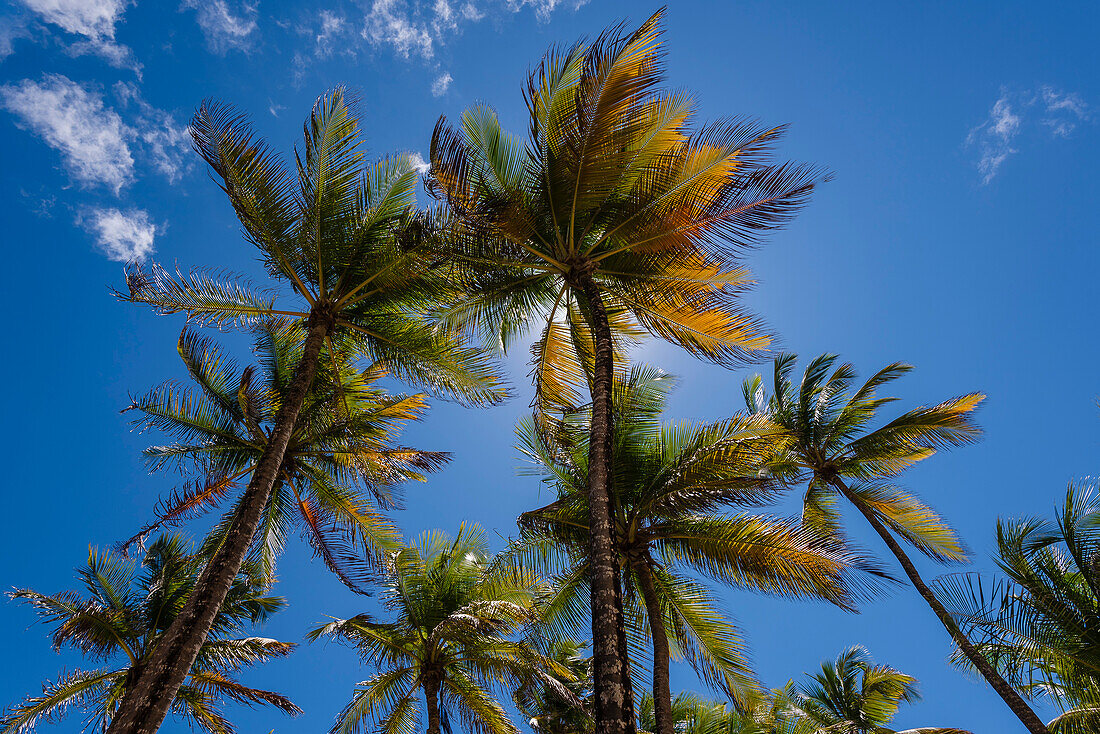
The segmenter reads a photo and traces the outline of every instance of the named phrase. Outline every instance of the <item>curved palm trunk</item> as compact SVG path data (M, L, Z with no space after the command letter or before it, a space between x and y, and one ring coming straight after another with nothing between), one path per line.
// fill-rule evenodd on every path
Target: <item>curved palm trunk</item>
M656 734L674 734L674 723L671 705L670 674L670 650L663 612L654 584L652 572L646 560L642 559L633 565L643 596L652 640L653 654L652 689L656 726Z
M331 320L311 319L302 356L275 420L273 432L248 484L238 512L221 547L204 569L183 609L166 631L120 704L118 711L108 730L108 734L153 734L159 728L198 654L235 578L240 570L273 487L296 421L316 372L321 346L331 327Z
M441 730L440 724L439 693L440 686L438 680L431 676L429 676L424 679L423 687L426 701L427 723L426 734L440 734Z
M611 331L599 289L590 272L582 271L575 274L576 284L584 296L590 315L595 345L588 470L589 554L594 671L596 734L633 734L635 730L633 712L630 706L629 684L619 642L619 629L623 623L620 591L616 582L617 562L612 539L610 492L610 472L612 445L612 392L614 361Z
M1018 692L1004 679L970 641L924 581L898 542L873 512L862 503L839 478L833 478L832 483L859 511L872 526L895 556L913 585L936 615L955 643L1031 734L1049 734L1049 730Z

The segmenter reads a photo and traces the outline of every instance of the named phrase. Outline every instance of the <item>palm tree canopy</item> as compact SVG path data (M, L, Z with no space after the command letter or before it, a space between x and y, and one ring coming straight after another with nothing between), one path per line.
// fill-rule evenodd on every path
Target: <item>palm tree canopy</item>
M784 131L749 120L726 120L691 128L696 102L690 93L665 89L659 12L634 32L615 26L593 41L550 50L529 77L525 96L530 120L526 142L502 130L495 111L483 105L465 110L457 127L441 118L433 135L428 189L446 203L454 222L442 252L453 261L465 295L442 312L442 322L476 330L486 342L505 350L535 317L543 333L533 348L538 401L554 405L577 405L592 352L591 303L580 281L594 278L615 337L621 347L649 332L716 363L738 363L770 343L759 324L738 306L738 296L750 282L746 271L735 263L737 253L788 221L807 200L821 172L809 166L769 163L771 150Z
M208 164L273 279L290 287L296 302L284 306L272 290L255 288L246 280L203 271L172 274L159 267L130 266L123 299L152 306L161 313L185 313L195 323L255 325L282 316L306 323L326 322L330 349L381 364L397 377L427 386L430 390L476 404L492 403L504 397L503 387L486 356L454 335L426 324L420 315L451 291L432 266L420 244L429 221L415 212L416 171L406 156L391 156L371 165L365 158L360 130L344 90L338 88L319 98L304 128L304 143L289 166L253 133L246 117L228 106L212 102L203 103L190 126L196 149Z
M136 666L143 662L185 603L203 566L202 559L192 554L184 540L176 535L162 535L149 544L140 565L115 553L90 550L87 563L77 571L83 590L47 595L23 588L9 593L10 598L29 604L52 631L53 648L70 647L105 664L97 670L73 672L45 685L41 696L31 696L8 710L0 721L0 733L17 734L34 731L38 721L59 719L72 708L81 709L95 731L104 731L115 713ZM248 564L237 577L186 680L173 703L173 711L193 725L213 734L230 734L234 729L219 709L223 701L271 705L291 714L301 713L295 705L277 693L246 687L230 676L244 667L289 654L295 645L261 637L238 637L249 628L264 622L287 603L280 597L267 595L267 581L257 564Z
M612 483L616 505L614 518L617 550L639 630L645 615L635 600L634 563L645 562L651 569L666 608L666 623L678 651L713 685L729 690L740 688L753 678L745 657L744 644L735 628L723 619L706 587L681 572L684 568L737 587L801 598L823 598L849 608L859 592L851 568L866 570L861 558L814 532L759 513L719 514L733 505L758 505L774 498L778 486L763 474L772 427L765 419L741 416L715 423L662 423L660 419L673 380L660 370L635 365L628 376L616 383ZM519 425L521 447L560 499L520 517L523 536L515 550L538 565L559 556L565 568L557 568L558 589L544 611L549 617L560 616L564 634L583 621L587 540L587 417L579 411L552 423L529 419Z
M520 713L528 717L528 724L538 734L588 734L593 728L593 704L592 657L584 655L587 643L560 637L542 638L539 650L543 655L568 671L571 677L557 681L571 692L572 697L562 696L556 686L550 685L540 676L532 675L513 692L512 699Z
M1029 518L998 521L996 561L1005 578L990 580L974 574L941 578L938 590L955 618L978 638L978 648L1014 686L1032 697L1048 697L1064 712L1047 726L1053 734L1085 734L1100 728L1100 496L1096 482L1069 483L1064 502L1055 519ZM955 663L966 665L957 655Z
M351 701L339 715L332 731L339 734L366 731L409 734L417 731L420 718L419 690L428 679L439 686L441 716L445 722L457 714L466 730L480 734L513 734L516 730L494 694L522 685L540 666L569 679L569 670L536 653L514 635L533 620L534 601L541 584L533 572L506 564L494 563L481 527L464 525L453 538L442 532L428 532L389 557L382 600L394 621L379 623L366 614L320 626L308 634L312 641L324 636L346 640L357 647L363 659L380 671L376 676L358 685ZM553 685L555 679L545 674L542 680ZM558 692L569 695L564 686Z
M967 555L957 534L934 511L911 494L895 486L893 480L911 465L934 454L939 449L971 443L981 435L972 413L985 396L974 392L930 407L920 406L876 428L871 427L881 408L897 399L877 396L877 389L909 372L913 367L900 363L888 364L855 390L856 371L850 363L839 363L837 355L824 354L809 362L798 385L791 380L797 356L783 353L775 360L772 393L767 394L760 374L743 382L743 396L749 412L767 417L783 429L787 439L771 459L771 469L784 483L807 483L803 506L803 523L830 532L840 532L836 488L832 482L836 477L853 483L849 490L891 530L930 557L942 561L963 561Z
M404 423L421 418L427 406L425 395L389 395L375 384L386 373L377 365L359 370L344 353L323 349L319 370L299 415L254 542L254 555L270 577L290 531L300 530L326 565L356 590L365 579L355 572L363 550L373 557L397 546L399 530L379 512L395 505L394 487L407 480L421 480L448 459L447 454L407 448L394 441ZM188 329L181 334L177 348L194 387L168 382L135 399L129 409L137 412L139 427L158 430L175 441L145 449L150 468L193 468L204 477L167 498L158 509L158 519L129 541L135 543L159 526L178 523L219 506L253 470L267 446L282 397L301 357L302 324L284 318L254 326L258 364L241 369L210 339ZM205 550L213 554L238 508L231 507L206 544Z
M821 672L810 676L811 681L799 687L793 698L793 708L818 727L813 732L824 734L953 734L970 734L962 730L950 728L922 728L897 732L887 727L903 703L913 703L920 699L916 679L889 666L875 664L866 648L855 646L844 651L833 661L824 661Z

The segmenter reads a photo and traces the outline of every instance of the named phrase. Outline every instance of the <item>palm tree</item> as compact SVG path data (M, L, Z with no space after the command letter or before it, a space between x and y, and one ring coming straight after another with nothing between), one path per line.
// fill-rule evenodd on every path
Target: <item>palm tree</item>
M419 419L427 405L423 395L389 395L375 385L385 373L375 364L362 371L348 361L347 355L322 348L320 358L325 369L319 370L303 403L251 550L269 577L273 577L276 559L291 532L299 529L325 564L353 589L361 590L362 578L351 578L364 550L371 559L398 546L399 530L378 511L395 505L392 489L399 482L424 479L424 474L439 467L448 455L394 445L394 437L404 422ZM178 523L219 506L241 478L252 474L266 447L272 420L301 355L302 330L299 324L282 319L255 327L258 365L239 370L212 341L189 329L182 331L177 349L196 389L188 389L175 382L165 383L133 401L129 409L139 413L138 426L160 430L176 441L148 448L145 453L152 470L194 466L206 479L183 488L161 503L157 518L126 543L127 547L163 525ZM241 505L240 497L203 545L209 557L223 544Z
M1050 698L1063 712L1046 726L1053 734L1087 734L1100 730L1100 500L1097 483L1069 483L1064 503L1054 521L1035 518L997 521L997 564L1007 578L991 581L972 574L942 579L938 588L949 610L968 631L978 635L976 645L983 656L1017 688L1029 696Z
M815 734L817 727L791 708L793 689L789 686L783 689L768 691L755 688L740 691L729 707L726 703L706 700L694 694L680 692L671 703L676 732L680 734ZM638 714L639 729L648 732L657 732L653 697L646 695L641 701Z
M531 674L513 693L513 701L521 714L528 717L528 723L537 734L588 734L592 728L592 658L583 654L589 644L566 638L553 637L543 642L541 653L569 672L570 676L557 681L571 693L569 697L561 695L557 686L548 684L541 676Z
M814 725L813 734L971 734L961 729L926 727L898 732L888 727L902 703L914 703L920 699L916 679L889 666L875 664L865 648L854 646L844 651L833 661L823 662L821 672L811 676L812 682L801 686L793 698L795 710L806 720Z
M513 734L517 731L493 694L504 685L519 685L544 666L567 678L568 672L512 636L533 619L534 600L540 583L530 571L493 563L481 527L463 525L454 539L442 532L429 532L391 556L382 603L395 616L392 622L376 622L366 613L349 619L338 619L309 633L311 641L326 636L345 640L356 646L364 660L379 669L376 676L359 684L350 702L339 715L331 731L336 734L369 731L387 734L415 732L420 718L419 695L424 695L428 734L451 731L450 718L457 712L466 730L478 734ZM542 679L553 686L555 678L543 673Z
M418 315L445 291L420 246L422 221L412 215L416 174L407 157L387 158L372 167L364 161L358 124L340 88L319 99L304 129L305 142L291 170L262 141L256 140L243 116L220 104L203 104L190 125L195 147L211 168L273 279L288 284L301 304L278 305L272 292L257 292L246 283L201 271L173 276L161 268L133 268L128 272L126 300L149 305L161 313L186 313L193 321L218 324L255 324L281 315L298 321L306 332L300 359L285 390L265 448L255 466L226 539L205 570L198 587L130 691L111 725L110 734L154 734L198 652L221 602L249 550L276 481L299 414L318 367L322 347L380 363L393 374L476 403L494 402L503 394L481 351L464 346L460 338L424 322Z
M930 407L918 407L877 428L868 428L882 406L896 399L875 397L877 389L909 372L913 367L896 362L883 368L853 392L848 392L857 375L852 364L838 364L836 355L820 355L807 366L800 384L795 387L791 378L796 356L784 353L774 361L773 393L767 397L760 374L745 381L742 394L749 409L783 427L788 441L778 444L771 463L774 473L787 484L806 483L802 518L805 525L830 533L839 533L838 497L848 502L865 518L899 562L910 581L942 623L951 638L1032 734L1048 732L1033 710L976 649L919 574L898 539L939 562L960 562L967 558L957 534L927 505L892 483L897 476L913 464L934 454L936 450L971 443L981 434L971 414L985 396L973 392Z
M428 189L445 202L455 224L439 246L440 257L451 262L465 293L441 314L442 323L466 327L503 349L525 333L534 314L541 333L533 348L536 406L575 405L585 387L592 399L589 487L592 634L594 646L597 730L602 734L622 734L634 728L628 686L620 652L621 606L611 532L611 394L617 349L648 332L719 364L738 364L770 343L754 319L740 310L737 297L749 282L746 272L734 264L737 252L788 221L806 200L821 173L805 165L768 165L769 151L783 131L743 120L722 121L693 131L688 124L696 103L689 93L663 91L663 61L660 46L660 11L632 33L614 27L592 42L549 51L531 75L526 89L530 133L525 143L501 130L496 114L487 106L468 109L456 129L441 118L433 134Z
M767 420L741 416L715 423L659 422L673 380L658 370L635 366L626 380L616 383L613 418L612 491L616 501L612 520L615 545L628 598L640 598L653 656L652 682L657 734L673 734L675 726L669 680L670 659L684 656L709 684L728 693L755 685L737 629L722 617L709 591L684 572L691 571L737 587L798 598L822 598L849 609L853 602L851 566L862 566L862 560L827 538L786 521L751 513L717 514L730 505L758 505L773 498L778 485L762 476L771 439ZM520 425L521 446L560 497L553 504L521 515L521 552L544 557L556 547L567 561L554 596L545 606L544 614L571 629L581 617L588 576L587 474L589 465L587 413L574 413L551 429L532 419Z
M29 697L9 709L0 720L2 734L22 734L35 731L37 722L60 719L74 707L83 711L95 732L106 730L126 692L194 588L202 564L178 535L161 535L148 546L140 565L114 554L90 549L87 563L77 571L85 593L69 591L47 596L28 589L18 589L8 595L33 607L43 622L51 627L54 650L68 646L108 664L95 670L78 670L44 685L42 695ZM173 712L210 734L230 734L234 729L218 708L223 701L271 705L293 715L301 710L280 694L244 686L230 675L250 665L289 654L294 645L262 637L238 637L247 627L261 623L285 605L283 598L266 595L266 580L256 564L246 564L232 585L214 621L210 638L205 641L172 703Z

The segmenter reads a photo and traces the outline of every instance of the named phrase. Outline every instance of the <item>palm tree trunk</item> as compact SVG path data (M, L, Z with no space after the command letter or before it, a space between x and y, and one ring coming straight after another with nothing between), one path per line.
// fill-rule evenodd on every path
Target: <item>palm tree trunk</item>
M924 581L898 542L870 508L866 507L858 497L838 478L833 478L832 483L859 511L872 526L895 556L913 585L933 611L958 647L1031 734L1049 734L1049 730L1018 692L1004 679L970 641Z
M439 696L439 681L433 676L426 676L423 685L426 701L427 723L426 734L440 734L441 730L440 723Z
M331 318L311 318L302 356L275 420L273 432L248 484L237 514L223 544L204 569L183 609L157 644L133 686L124 697L108 730L108 734L154 734L163 721L203 644L233 582L240 570L273 487L296 421L316 372L321 347L332 326Z
M591 390L592 410L588 464L589 556L594 672L596 734L635 734L633 711L628 708L628 685L619 645L619 630L622 614L621 595L616 585L617 559L613 548L610 500L610 474L612 443L612 391L614 368L612 334L598 286L589 271L581 270L574 273L575 283L583 295L588 308L595 345L593 382Z
M674 724L671 705L670 674L670 650L661 603L655 588L652 572L647 559L644 558L633 564L642 592L651 634L653 651L652 689L656 726L656 734L674 734Z

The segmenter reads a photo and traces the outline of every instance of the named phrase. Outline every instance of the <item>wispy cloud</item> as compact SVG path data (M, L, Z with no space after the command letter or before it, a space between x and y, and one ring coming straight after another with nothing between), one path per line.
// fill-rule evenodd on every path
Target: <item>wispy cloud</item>
M104 185L117 193L134 179L134 160L127 142L131 132L114 109L106 107L101 96L58 74L43 76L42 81L23 80L17 84L0 87L0 99L5 107L16 115L18 127L32 131L60 153L67 169L74 178L83 183Z
M27 79L0 88L0 104L14 114L18 126L35 134L60 153L65 168L76 181L88 185L102 185L117 194L135 180L135 154L173 183L189 168L187 130L178 124L170 114L145 102L134 84L121 83L114 88L122 106L128 113L129 123L114 108L106 104L100 93L59 74L50 74L37 81Z
M343 16L328 10L322 10L319 15L320 28L315 38L316 52L317 56L325 57L332 55L334 43L342 36L347 24Z
M408 58L412 55L418 55L425 59L431 59L433 55L433 38L426 25L411 18L409 9L403 0L374 0L370 10L365 19L362 36L374 45L389 44L402 58Z
M82 36L85 40L69 45L66 51L75 55L93 53L105 59L114 66L140 72L141 65L135 60L131 49L115 42L115 27L121 20L128 5L132 4L132 0L21 0L23 5L38 15L43 21L56 26L71 34Z
M197 10L197 21L205 36L208 45L215 53L224 53L230 49L245 50L251 48L254 40L253 35L257 31L256 5L242 4L239 11L232 10L226 0L183 0L183 7Z
M413 152L407 154L407 156L409 163L421 176L426 175L430 169L430 165L419 152Z
M448 72L444 72L434 80L431 86L431 94L435 97L440 97L446 93L453 79L452 75Z
M78 218L78 223L82 225L95 236L97 245L109 259L121 262L140 261L148 257L154 250L155 237L161 229L151 222L147 211L139 209L130 209L125 211L113 208L93 208Z
M996 176L1006 161L1017 152L1020 137L1035 121L1053 137L1068 138L1078 124L1089 119L1089 108L1079 96L1073 93L1065 93L1046 85L1036 91L1016 92L1003 89L984 122L970 130L966 140L967 147L976 149L980 155L977 165L983 184L989 184Z

